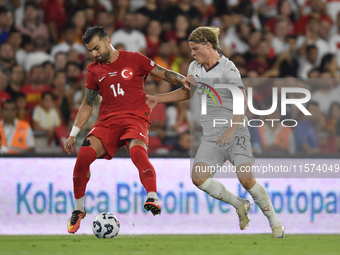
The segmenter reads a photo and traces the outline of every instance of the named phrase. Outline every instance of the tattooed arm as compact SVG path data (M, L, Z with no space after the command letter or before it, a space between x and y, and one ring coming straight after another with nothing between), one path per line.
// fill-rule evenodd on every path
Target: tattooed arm
M91 116L94 103L98 94L98 90L94 90L87 88L85 88L85 96L77 114L75 119L74 126L76 126L80 128L82 128Z
M185 77L186 79L186 77L180 74L170 70L164 68L158 65L156 65L151 72L151 74L170 83L174 85L182 85L188 89L190 90L190 84L186 82Z
M72 148L75 142L75 138L80 131L81 128L83 127L90 117L92 113L94 103L98 94L98 90L96 90L85 88L85 96L77 114L75 120L74 124L71 131L70 135L67 140L63 144L65 152L69 154L72 152Z

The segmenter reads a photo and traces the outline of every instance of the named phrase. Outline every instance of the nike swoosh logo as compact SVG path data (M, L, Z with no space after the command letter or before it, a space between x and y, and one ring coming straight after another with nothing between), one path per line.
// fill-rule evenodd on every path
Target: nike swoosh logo
M100 83L106 76L105 76L100 79L99 80Z
M148 171L153 169L145 169L147 170L143 170L143 174L144 173Z
M68 227L67 225L68 230L72 229L73 226L70 226L70 222L68 222Z
M145 136L144 136L141 132L140 135L144 137L145 138L147 137Z

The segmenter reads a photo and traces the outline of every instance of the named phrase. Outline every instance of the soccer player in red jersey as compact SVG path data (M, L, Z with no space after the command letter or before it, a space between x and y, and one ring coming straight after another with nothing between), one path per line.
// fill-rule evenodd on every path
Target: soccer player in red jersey
M174 85L183 85L189 89L189 83L185 81L185 77L179 74L161 67L142 54L125 51L119 51L114 48L104 28L100 27L93 27L88 30L82 38L87 48L95 58L95 62L87 67L85 96L77 114L74 125L68 138L64 144L65 151L70 154L76 137L80 130L90 117L96 97L99 93L102 97L99 113L99 120L88 134L79 150L73 174L73 181L75 200L75 207L67 227L69 233L75 233L79 228L81 219L86 215L84 201L86 186L90 176L90 164L98 158L112 159L118 147L126 145L133 163L138 169L141 182L147 192L147 199L143 207L155 215L161 212L157 197L156 176L154 168L150 162L147 153L148 135L150 120L150 109L145 101L144 83L149 73Z

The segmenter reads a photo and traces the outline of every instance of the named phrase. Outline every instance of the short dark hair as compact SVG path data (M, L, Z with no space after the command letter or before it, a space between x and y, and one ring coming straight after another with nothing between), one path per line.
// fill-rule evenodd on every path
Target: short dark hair
M16 66L17 67L18 67L22 69L22 72L24 72L24 70L23 66L17 64L13 66L12 67L10 70L11 74Z
M313 44L309 45L306 47L306 52L307 54L310 50L314 49L318 50L318 48Z
M62 51L60 51L56 53L54 58L56 61L56 59L59 55L63 55L63 56L67 57L67 53Z
M44 66L40 65L33 65L30 70L31 74L35 68L40 68L44 69Z
M319 72L319 69L317 68L312 68L312 69L308 71L308 77L310 73L315 72Z
M68 67L71 66L75 66L79 69L81 70L81 66L76 62L72 61L73 62L68 62L65 67L65 71L67 71Z
M53 68L55 68L54 64L50 61L48 60L44 62L43 61L42 65L45 69L46 67L46 66L50 64Z
M23 35L22 33L22 42L20 46L22 48L26 46L27 45L32 44L32 38L30 36L26 35Z
M328 64L332 61L335 56L335 55L331 53L326 53L328 54L325 54L322 58L319 70L321 72L328 71L327 67L326 69L326 64Z
M17 30L19 29L14 28L9 31L9 35L16 33L20 33L21 35L21 31Z
M74 23L73 22L70 22L66 23L63 27L62 31L65 32L66 32L66 31L71 29L76 30L76 27Z
M89 29L88 29L82 37L83 42L86 44L87 44L91 41L94 36L98 36L100 40L101 40L108 37L107 33L104 27L96 26L97 27L93 27Z
M38 9L38 5L34 2L30 1L28 2L26 2L24 6L24 10L25 10L29 7L34 7L32 8Z
M8 100L4 100L1 105L1 109L3 109L6 104L14 104L16 107L15 102L13 99L6 99Z
M25 98L26 100L26 95L25 94L21 92L17 92L15 98L16 101L18 98Z
M55 78L60 74L64 74L66 77L66 72L63 70L57 70L56 72L55 70L54 77Z
M318 102L314 101L309 101L306 106L307 111L309 107L309 106L313 105L319 107L319 106Z
M2 6L0 6L0 14L5 13L9 12L8 11L6 7Z
M39 35L41 36L37 36L33 41L33 47L36 49L46 49L44 48L48 47L49 43L48 39L43 36Z
M1 44L0 45L0 50L3 46L8 45L13 48L13 45L7 41L6 41Z
M46 91L42 93L41 98L42 99L46 98L45 97L45 96L50 95L52 98L54 102L55 98L55 95L50 91Z
M297 36L296 35L292 35L290 34L286 36L285 40L288 41L290 39L292 39L297 40Z

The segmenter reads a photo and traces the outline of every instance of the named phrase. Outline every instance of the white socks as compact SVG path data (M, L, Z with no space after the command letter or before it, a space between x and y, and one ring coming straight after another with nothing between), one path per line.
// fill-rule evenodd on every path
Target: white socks
M75 210L79 210L83 212L85 212L85 207L84 200L85 196L79 199L75 199Z
M254 201L259 207L262 211L264 215L268 218L269 222L271 228L276 227L282 225L277 216L267 192L263 186L257 182L256 182L254 186L249 190L248 191L249 193L252 197Z
M202 185L198 186L198 188L204 191L209 195L213 197L226 203L228 203L235 207L235 209L239 208L243 203L242 199L236 196L228 190L227 190L223 184L216 180L211 178L208 178Z
M147 195L147 197L153 198L157 200L158 200L157 195L157 193L155 192L148 192Z

